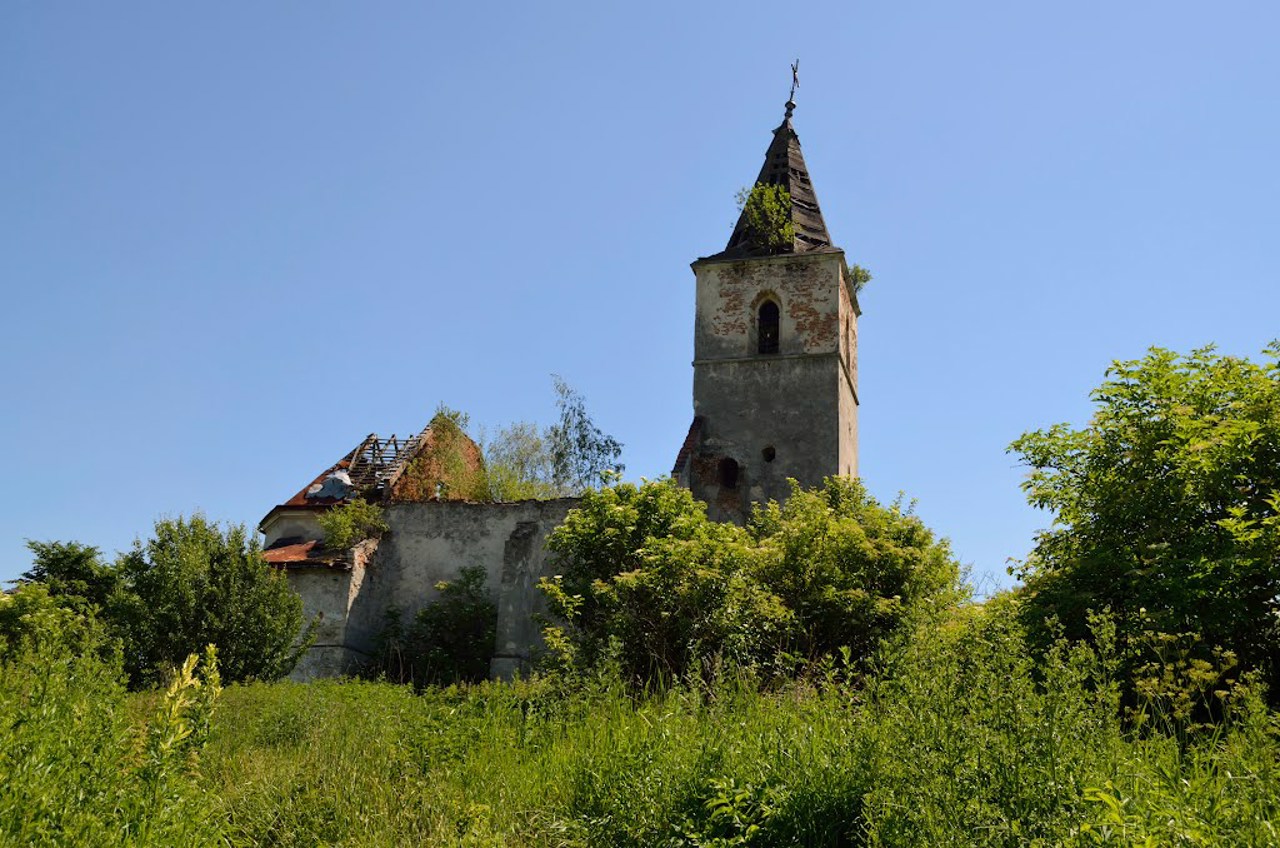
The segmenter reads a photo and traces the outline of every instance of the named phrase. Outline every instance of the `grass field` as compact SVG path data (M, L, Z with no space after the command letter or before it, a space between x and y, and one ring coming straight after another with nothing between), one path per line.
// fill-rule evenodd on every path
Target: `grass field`
M548 679L414 692L406 687L359 681L231 686L220 692L196 670L165 693L127 694L104 660L35 648L0 668L0 837L7 845L714 846L755 845L1270 845L1280 843L1280 725L1255 691L1246 686L1231 694L1227 720L1212 728L1164 726L1123 721L1106 659L1083 647L1065 647L1034 662L1017 634L997 625L929 630L890 654L875 675L847 676L835 666L771 692L747 676L639 695L607 677L569 681Z

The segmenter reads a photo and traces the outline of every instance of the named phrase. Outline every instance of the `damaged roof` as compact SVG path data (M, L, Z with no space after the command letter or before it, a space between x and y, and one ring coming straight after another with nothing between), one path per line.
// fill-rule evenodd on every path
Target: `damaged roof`
M835 252L840 251L831 241L791 119L795 104L788 100L784 121L773 133L774 137L766 152L764 163L756 180L756 184L781 185L791 196L790 218L793 225L794 235L791 246L773 252L754 247L751 242L746 212L744 209L724 251L706 259L732 259L766 255Z

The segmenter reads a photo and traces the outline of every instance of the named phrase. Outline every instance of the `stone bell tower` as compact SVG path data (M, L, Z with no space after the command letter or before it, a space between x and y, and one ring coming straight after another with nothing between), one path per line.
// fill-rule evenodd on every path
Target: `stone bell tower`
M842 250L831 242L791 120L795 104L788 100L784 121L774 132L756 183L783 187L790 197L789 219L794 236L768 243L755 231L745 207L725 250L691 263L697 281L694 350L693 422L673 469L674 478L707 504L712 519L742 522L750 513L752 503L786 498L789 477L811 487L832 475L857 475L857 292Z

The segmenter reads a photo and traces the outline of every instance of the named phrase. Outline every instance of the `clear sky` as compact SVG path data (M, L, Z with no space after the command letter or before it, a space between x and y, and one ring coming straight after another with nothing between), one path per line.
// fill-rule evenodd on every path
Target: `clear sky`
M722 249L735 219L734 192L754 179L787 95L790 60L802 62L795 123L833 239L872 273L860 323L861 470L872 492L887 500L904 491L985 586L1007 585L1006 558L1023 556L1048 517L1026 507L1019 485L1026 473L1004 449L1023 430L1089 417L1088 395L1113 359L1139 357L1151 345L1255 356L1279 331L1280 3L1105 2L515 3L53 3L13 0L0 5L0 443L8 448L0 524L0 580L29 566L23 539L76 539L115 552L148 533L155 518L201 510L215 519L252 523L370 433L416 433L442 400L484 426L553 418L552 372L583 392L598 424L624 442L629 477L667 474L691 416L693 259Z

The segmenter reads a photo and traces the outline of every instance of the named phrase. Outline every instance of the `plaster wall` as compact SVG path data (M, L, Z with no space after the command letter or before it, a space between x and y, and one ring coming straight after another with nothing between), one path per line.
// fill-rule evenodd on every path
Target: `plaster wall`
M457 578L463 567L478 565L485 569L489 593L498 607L497 635L492 666L495 676L505 677L527 666L531 654L541 645L541 635L533 616L546 608L536 582L550 573L545 548L546 537L579 501L570 499L493 504L438 501L388 505L383 513L390 529L365 557L356 556L349 570L306 569L290 571L289 581L303 597L306 616L321 614L321 626L315 646L295 677L315 667L346 674L350 663L373 652L388 609L398 607L407 621L438 596L436 583ZM345 654L333 660L334 648Z
M348 628L351 612L358 600L369 570L368 566L378 547L378 541L364 541L348 552L346 561L332 566L298 567L287 569L285 573L291 587L303 597L304 621L315 622L313 643L290 675L291 679L303 681L352 673L369 657L367 651L351 645L348 640Z
M695 497L706 502L712 519L741 521L750 509L750 503L785 499L790 490L787 478L795 478L804 486L815 486L826 476L841 473L837 464L842 421L835 400L841 377L838 357L834 352L821 356L763 356L740 360L702 363L695 368L694 392L695 414L703 417L701 444L691 460L689 483ZM721 485L720 462L727 457L738 464L738 483L732 488Z
M277 513L261 528L264 534L263 548L269 547L277 541L284 538L295 537L305 540L319 540L324 537L318 521L319 512L315 510L285 510Z
M857 409L856 378L857 304L846 284L841 252L723 261L701 261L694 264L697 286L694 375L694 412L702 420L700 441L688 463L688 483L696 497L705 501L713 519L743 521L752 503L787 497L790 477L807 486L818 485L825 476L857 473ZM760 305L768 297L780 306L778 353L759 354L757 318ZM726 459L737 463L737 485L727 484L722 468Z

